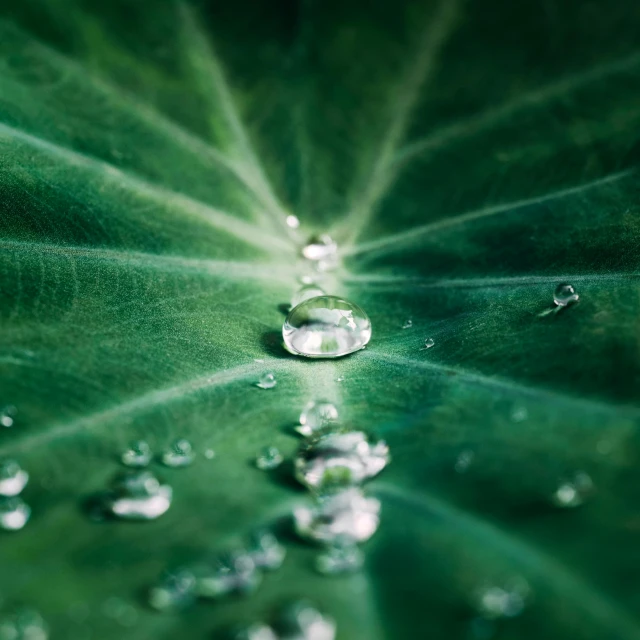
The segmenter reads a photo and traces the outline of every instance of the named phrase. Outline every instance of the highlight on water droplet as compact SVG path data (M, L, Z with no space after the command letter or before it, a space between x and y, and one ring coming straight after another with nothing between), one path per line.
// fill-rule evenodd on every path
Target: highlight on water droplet
M406 320L405 321L402 326L402 329L408 329L413 327L413 320L410 318Z
M7 531L16 531L20 530L25 526L29 519L31 514L31 509L20 497L0 497L0 529Z
M0 462L0 496L11 497L20 494L28 482L29 476L27 472L23 470L19 464L13 460L4 460Z
M297 453L294 465L296 478L309 489L322 490L327 488L360 484L381 472L390 461L389 446L382 440L375 441L363 431L335 432L323 433L303 441Z
M297 216L291 214L286 217L286 223L288 227L292 229L296 229L300 227L300 222Z
M466 449L459 453L454 466L456 472L463 473L467 471L469 467L472 463L475 456L474 452L470 449Z
M9 428L14 426L15 419L17 414L17 408L12 405L8 405L1 409L0 410L0 424L2 427Z
M357 545L348 540L345 541L337 540L335 544L330 545L321 553L317 556L315 565L318 572L325 575L334 575L354 572L359 570L362 566L364 562L364 554Z
M203 455L204 455L205 458L210 460L214 458L215 456L215 452L213 449L209 448L205 450Z
M162 463L166 466L172 468L183 468L188 466L193 462L195 455L191 444L188 440L181 438L174 441L168 449L162 454Z
M311 237L301 251L303 257L312 262L316 263L316 267L320 270L327 270L335 266L337 259L338 245L328 234L320 234Z
M112 482L111 490L105 497L104 506L111 514L121 519L144 520L155 520L168 510L172 501L172 488L168 485L162 484L155 475L148 471L133 471L117 475Z
M212 566L200 566L196 572L196 592L200 597L216 599L233 593L240 594L246 594L252 591L260 584L262 577L249 553L244 550L236 550L222 554Z
M270 372L262 374L259 379L256 383L256 386L260 388L265 390L275 388L277 381L274 374Z
M477 590L475 597L476 609L481 616L487 619L510 618L520 615L524 610L531 593L528 583L523 579L518 578L509 580L503 583L487 584Z
M301 287L293 294L291 301L291 307L294 308L307 300L317 297L326 295L325 291L322 288L315 284L309 284Z
M432 338L430 337L426 339L425 338L424 349L428 349L432 348L435 344L435 340Z
M381 506L379 500L365 496L360 488L351 488L339 492L318 497L311 506L303 505L295 508L293 514L295 530L300 537L304 539L329 545L338 542L363 542L369 539L376 531L379 525Z
M334 620L318 611L311 603L304 601L299 601L291 604L284 610L277 628L280 640L335 640L336 634L336 624Z
M290 353L312 358L338 358L362 349L371 339L371 323L366 313L356 304L335 296L319 296L305 301L295 307L286 318L282 330L285 346Z
M122 453L121 458L121 462L126 466L139 468L148 466L152 458L152 452L148 443L142 440L132 441L127 450Z
M572 284L562 283L557 286L554 292L554 302L557 307L566 307L579 301L579 296Z
M272 571L280 568L282 565L286 556L286 549L280 543L274 534L265 530L259 530L251 535L246 550L246 552L253 562L256 568L265 571Z
M312 435L319 430L337 422L339 417L338 411L334 404L325 400L315 400L306 404L299 418L300 425L296 427L296 431L302 435L307 437Z
M159 611L174 611L184 609L195 601L195 595L196 579L193 573L188 569L182 568L173 572L165 574L161 579L158 584L151 588L149 592L148 600L151 607Z
M552 503L556 506L562 508L573 508L581 505L594 493L594 485L592 480L588 474L582 471L579 471L568 478L561 481L552 496Z
M256 457L255 463L257 468L261 470L272 470L280 466L284 459L279 449L273 446L269 446L262 449Z

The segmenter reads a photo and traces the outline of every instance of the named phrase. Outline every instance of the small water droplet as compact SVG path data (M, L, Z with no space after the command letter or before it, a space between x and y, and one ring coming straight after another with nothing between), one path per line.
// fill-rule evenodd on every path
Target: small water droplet
M402 326L402 329L407 329L412 328L413 324L413 323L412 319L407 319Z
M297 216L291 214L286 217L286 223L288 227L292 229L296 229L300 227L300 222Z
M316 558L316 568L320 574L332 575L355 572L361 568L364 562L364 555L357 545L349 541L345 543L338 542L330 546Z
M277 383L274 373L268 372L261 375L256 385L258 387L262 389L271 389L275 387Z
M214 458L215 456L215 451L212 449L206 449L204 453L204 456L205 458L210 460Z
M121 519L153 520L159 517L169 509L172 501L172 488L168 485L163 485L150 471L137 471L117 475L112 484L112 491L105 497L105 506L110 513Z
M152 456L151 448L148 443L142 440L138 440L131 443L129 447L121 456L121 460L124 465L131 467L146 467L151 462Z
M158 584L150 589L148 598L150 606L159 611L174 611L184 609L195 601L195 595L196 579L193 573L187 569L183 568L171 573L167 573Z
M579 299L579 295L571 284L562 283L557 286L554 292L554 302L557 307L565 307L577 302Z
M461 452L458 456L455 463L454 467L456 472L461 473L466 472L473 461L475 455L472 450L467 449Z
M25 526L29 519L31 514L31 509L20 497L0 497L0 528L7 531L16 531L20 530Z
M170 447L162 454L162 463L166 466L172 468L183 468L188 466L193 462L195 455L191 444L188 440L181 438L174 441Z
M435 343L434 339L430 337L426 339L424 345L424 349L428 349L432 348L435 344Z
M363 542L369 539L376 531L379 525L380 501L374 498L366 497L360 489L353 488L317 498L312 506L302 506L295 508L293 513L295 529L299 536L307 540L329 544L341 541Z
M0 425L7 428L14 426L15 418L17 414L17 408L12 405L8 405L1 409L0 410Z
M11 460L0 461L0 496L15 496L21 493L28 481L29 477L28 473L24 471L16 461Z
M275 535L267 531L258 531L251 536L247 547L246 552L253 561L256 568L268 571L279 569L284 561L286 554L286 550L279 542Z
M327 234L313 235L302 249L302 253L303 257L312 262L319 262L334 259L337 254L338 248L337 243Z
M339 416L337 408L331 403L325 400L318 400L307 403L301 413L299 418L300 426L296 427L296 431L305 436L309 436L318 430L329 425L337 422Z
M305 602L297 602L292 604L284 611L278 628L280 640L335 640L336 634L336 625L333 619L321 613L309 603Z
M278 636L271 627L263 623L256 623L240 631L234 636L235 640L279 640Z
M34 609L20 609L14 613L0 619L0 640L46 640L50 637L48 627L41 615Z
M528 417L528 410L524 407L516 407L511 414L511 418L514 422L519 423L525 421Z
M245 594L254 590L261 581L261 574L257 571L255 562L247 552L241 550L223 554L218 560L213 567L202 567L196 574L196 591L199 596L207 598L218 598L233 593Z
M283 461L283 457L279 450L276 447L270 446L264 448L256 457L255 463L257 468L261 470L272 470L278 467Z
M389 462L390 458L388 445L382 440L373 442L367 434L361 431L348 432L324 433L302 441L295 460L295 475L300 482L309 488L317 490L333 487L359 484L381 472Z
M344 381L345 380L345 376L340 376L335 379L335 381L339 383Z
M563 508L572 508L582 505L585 501L594 492L594 485L589 475L584 472L577 472L573 477L563 480L559 485L552 496L552 502L555 506Z
M314 358L338 358L362 349L371 339L371 323L365 312L355 304L335 296L320 296L305 301L294 308L287 317L283 326L283 337L286 348L291 354Z
M530 588L526 581L519 579L513 579L504 584L496 584L486 585L476 592L476 608L482 617L488 619L509 618L518 616L524 611L527 600L530 596Z
M303 286L296 291L291 300L291 307L294 308L303 302L304 302L313 298L326 295L325 290L314 284L309 284Z

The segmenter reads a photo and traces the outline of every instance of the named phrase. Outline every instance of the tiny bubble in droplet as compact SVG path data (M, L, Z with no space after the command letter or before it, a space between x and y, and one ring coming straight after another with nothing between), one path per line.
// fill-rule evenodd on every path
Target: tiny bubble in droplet
M554 292L554 302L557 307L566 307L579 301L579 295L571 284L563 283L557 286Z
M267 390L276 387L277 381L274 374L270 372L261 375L259 379L256 383L256 387Z
M15 460L4 460L0 462L0 496L11 497L20 494L28 482L29 476Z

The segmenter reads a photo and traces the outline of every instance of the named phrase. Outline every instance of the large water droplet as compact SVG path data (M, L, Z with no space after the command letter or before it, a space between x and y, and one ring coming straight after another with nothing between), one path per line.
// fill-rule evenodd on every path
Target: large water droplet
M555 506L563 508L573 508L581 505L590 497L594 490L594 485L589 475L584 472L577 472L573 476L561 482L555 491L552 496L552 501Z
M234 640L279 640L278 636L271 627L263 623L256 623L240 631L234 636Z
M13 614L0 619L0 640L46 640L50 637L48 627L41 615L34 610L25 608L17 611Z
M249 593L259 585L262 575L257 570L254 560L246 551L242 550L223 554L218 560L213 567L202 567L196 574L196 591L199 596L209 598L218 598L233 593Z
M296 427L296 431L305 436L309 436L320 429L337 422L339 416L337 408L331 403L325 400L307 402L299 417L300 426Z
M0 528L9 531L17 531L22 529L29 520L31 513L30 507L19 497L0 497Z
M314 358L336 358L362 349L371 339L371 323L365 312L355 304L335 296L319 296L308 300L295 307L288 315L283 326L283 338L287 350L296 355Z
M256 467L261 470L272 470L280 466L284 459L280 451L276 447L270 446L264 448L256 457Z
M165 513L170 507L172 500L172 488L168 485L163 485L151 472L143 471L141 472L130 472L118 475L112 483L112 490L105 500L105 506L112 514L122 519L153 520Z
M557 286L554 293L554 303L559 307L565 307L577 302L579 299L579 295L571 284L562 283Z
M275 387L277 383L274 373L268 372L262 374L256 384L256 386L262 389L271 389Z
M295 460L295 476L301 483L312 489L325 489L329 487L352 485L358 484L378 474L388 463L390 459L388 446L383 440L372 442L368 435L361 431L347 432L323 433L302 442Z
M302 287L296 291L291 300L291 307L293 308L305 301L313 298L326 295L325 290L314 284L310 284Z
M339 541L343 544L347 541L356 542L362 542L370 538L376 531L379 525L380 502L376 499L365 497L361 490L356 488L353 488L318 498L313 506L301 506L295 509L293 514L296 532L304 539L329 544Z
M258 531L251 536L246 551L258 569L269 571L280 568L286 556L286 551L273 534L267 531Z
M279 636L280 640L334 640L336 635L336 625L333 619L320 613L317 609L307 602L296 602L289 606L285 611L282 617L279 627Z
M126 466L139 468L148 466L152 458L152 454L151 449L148 443L142 440L138 440L131 443L128 449L122 453L121 458L122 463Z
M151 589L149 593L149 604L158 611L173 611L183 609L195 601L195 595L196 579L193 573L187 569L181 569L165 575L158 584Z
M0 411L0 426L8 428L14 426L15 418L17 414L17 410L15 406L11 405L3 407Z
M0 461L0 496L15 496L21 493L28 481L29 477L28 473L22 469L16 461L11 460Z
M342 543L339 541L335 544L330 546L316 558L316 568L318 572L327 575L333 575L354 572L358 570L362 567L364 560L364 555L357 545L351 542Z
M189 466L193 462L195 455L191 443L187 440L183 438L174 441L170 447L163 453L162 459L163 465L173 468L181 468Z
M480 615L487 619L508 618L517 616L521 614L525 608L527 600L530 595L530 588L526 581L519 579L515 579L503 584L497 584L487 585L477 591L476 598L476 606Z

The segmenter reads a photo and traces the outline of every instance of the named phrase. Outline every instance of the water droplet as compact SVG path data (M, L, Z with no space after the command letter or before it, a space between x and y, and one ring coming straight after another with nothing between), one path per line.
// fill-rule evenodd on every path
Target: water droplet
M413 323L412 319L407 319L402 326L402 329L407 329L412 328L413 324Z
M554 292L554 302L557 307L565 307L577 302L579 299L579 295L571 284L562 283L557 286Z
M424 349L428 349L432 348L435 344L435 342L433 338L427 338L425 341L424 345Z
M277 383L274 373L269 372L261 375L256 385L258 387L262 389L271 389L275 387Z
M31 514L31 509L20 497L0 497L0 528L9 531L16 531L20 530L25 526L29 519Z
M458 456L455 463L454 467L456 472L461 473L466 472L473 461L475 455L473 451L468 449L461 452Z
M383 441L372 442L368 435L361 431L347 432L324 433L303 441L298 451L295 462L295 474L297 479L309 488L318 490L333 486L355 485L375 476L388 464L390 458L388 445Z
M330 618L322 614L314 607L306 602L296 602L289 606L283 613L279 627L279 635L280 640L334 640L336 636L336 623Z
M318 430L329 425L337 422L339 416L337 408L331 403L325 400L320 400L316 401L312 401L306 404L299 418L300 426L296 427L296 431L305 436L309 436Z
M283 326L283 337L287 350L296 355L314 358L334 358L343 356L361 349L368 343L371 337L371 324L367 315L359 306L335 296L320 296L308 300L295 307L288 315Z
M256 568L263 570L274 570L280 568L286 556L286 550L279 542L275 535L267 531L258 531L251 536L246 552L253 561Z
M286 218L286 223L288 227L292 229L296 229L300 227L300 222L296 215L288 215Z
M353 488L317 498L313 506L301 506L294 509L293 517L296 531L302 538L326 544L331 544L340 541L362 542L368 540L376 531L379 525L380 502L376 499L366 497L360 489Z
M0 496L15 496L21 493L28 481L29 477L28 473L22 469L16 461L11 460L0 461Z
M110 513L117 517L124 519L153 520L165 513L170 507L172 500L172 488L168 485L163 485L150 471L137 471L117 475L112 484L112 490L106 498L105 505Z
M315 284L308 284L310 285L305 285L296 291L291 300L291 307L294 308L303 302L310 299L321 296L325 296L326 294L324 290Z
M335 379L335 381L339 383L344 381L345 380L345 376L340 376Z
M204 453L204 457L209 460L214 458L215 456L215 451L212 449L206 449Z
M165 466L172 468L181 468L189 466L193 462L195 455L193 451L191 443L187 440L182 438L174 441L169 449L164 452L162 457L162 461Z
M14 426L15 418L17 414L17 409L14 405L10 405L0 409L0 425L7 428Z
M593 493L594 489L593 483L589 475L584 472L578 472L572 477L562 481L557 488L552 496L552 501L555 506L563 508L572 508L582 505L587 498Z
M151 449L148 443L142 440L138 440L131 443L129 447L121 456L121 460L124 465L131 467L146 467L150 462L152 458L152 454Z
M240 631L234 636L235 640L279 640L274 630L268 625L261 623L257 623Z
M180 569L174 572L166 574L157 585L152 588L149 593L149 602L150 606L159 611L174 611L183 609L194 602L195 596L196 579L193 573L187 569Z
M514 579L502 585L487 585L480 589L476 594L476 607L481 616L487 619L508 618L515 617L521 614L525 608L527 600L530 595L530 588L526 581L518 579Z
M33 609L21 609L12 614L0 619L0 640L46 640L50 637L48 627L41 615Z
M283 461L283 457L279 450L276 447L270 446L265 448L256 456L256 467L261 470L272 470L278 467Z
M316 262L334 259L338 251L337 243L327 234L321 234L312 236L302 250L303 257L311 261Z
M316 568L320 574L333 575L358 571L362 566L364 561L364 555L357 545L348 541L342 545L339 540L337 544L331 545L316 558Z
M517 407L512 411L511 416L512 420L517 423L525 421L528 417L528 410L524 407Z
M235 551L222 555L213 567L200 568L196 575L196 591L199 596L209 598L218 598L233 593L248 593L255 589L261 581L261 574L257 571L255 563L248 553L243 551Z

